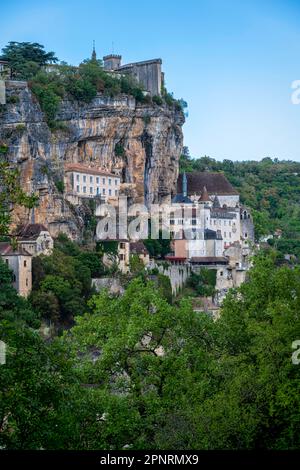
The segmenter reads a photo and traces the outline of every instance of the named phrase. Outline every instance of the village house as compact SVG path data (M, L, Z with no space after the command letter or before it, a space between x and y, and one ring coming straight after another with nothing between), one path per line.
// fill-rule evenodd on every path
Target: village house
M6 263L13 273L12 283L14 287L21 296L26 297L30 294L32 287L32 258L31 254L27 252L24 248L20 247L15 249L11 246L9 242L0 242L0 255L3 261Z
M254 242L254 234L253 223L250 212L240 204L239 195L222 173L200 172L180 175L177 188L178 192L172 200L172 211L170 222L171 232L173 240L173 247L174 259L183 258L192 263L208 263L208 257L213 265L217 264L213 258L225 257L225 251L231 246L238 242L247 247L250 242ZM169 260L172 261L172 256L168 256Z
M78 163L76 164L69 164L65 165L65 189L67 194L70 193L79 197L86 198L100 198L104 201L118 198L120 189L120 176L95 167L89 167Z
M16 233L17 238L19 247L25 250L33 256L37 256L42 254L47 256L51 254L53 250L54 242L48 230L44 225L40 224L28 224L19 227Z
M103 261L105 265L110 266L115 262L117 262L119 270L124 274L130 273L130 260L132 255L137 255L146 267L150 262L149 252L142 241L136 241L132 242L127 239L118 239L116 240L103 240L104 246L106 242L116 242L117 246L114 254L105 253L103 257Z

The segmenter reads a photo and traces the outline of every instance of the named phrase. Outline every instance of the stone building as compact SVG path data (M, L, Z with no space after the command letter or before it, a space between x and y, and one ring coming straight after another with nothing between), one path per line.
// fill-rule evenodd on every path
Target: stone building
M7 242L0 242L0 255L2 259L8 266L12 270L13 274L13 286L21 296L26 297L30 294L32 287L32 258L31 254L21 247L15 249Z
M76 164L69 164L65 165L65 189L67 194L71 193L80 197L89 198L93 198L98 197L106 201L112 198L118 198L120 189L120 176L116 174L108 172L98 168L85 166L78 163Z
M104 70L120 74L127 74L135 78L151 96L157 96L161 95L163 82L163 73L161 69L162 61L161 59L155 59L121 65L122 55L111 54L103 57Z
M239 195L222 173L198 172L180 175L177 188L178 193L173 197L171 206L173 213L170 221L171 233L173 237L173 252L174 260L182 258L194 265L203 265L222 266L230 264L229 271L224 277L235 278L238 285L244 276L243 272L248 269L248 261L250 254L251 243L254 243L254 228L252 218L249 210L240 204ZM231 258L234 262L234 267L230 262ZM168 256L169 260L172 261L172 256Z
M19 227L16 233L17 238L19 247L25 250L33 256L37 256L42 254L47 256L51 254L53 250L54 242L48 230L44 225L40 224L28 224Z
M130 257L136 254L146 267L150 261L149 253L142 241L138 241L132 242L127 239L117 239L115 240L106 240L109 242L113 241L117 243L117 247L115 253L112 255L105 253L103 257L103 261L105 265L110 266L115 262L117 262L118 268L122 273L126 274L130 272ZM101 242L105 245L105 239Z
M9 65L9 62L5 60L0 60L0 79L6 80L4 79L10 79L11 77L11 69Z

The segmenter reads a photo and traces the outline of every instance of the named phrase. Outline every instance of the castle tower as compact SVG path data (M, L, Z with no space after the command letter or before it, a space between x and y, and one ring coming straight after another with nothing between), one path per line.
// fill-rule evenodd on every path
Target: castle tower
M121 61L122 57L121 55L111 54L110 55L104 56L103 59L104 69L113 71L118 69L121 65Z
M95 40L93 40L93 49L92 53L91 58L92 61L96 61L97 59L97 57L95 49Z

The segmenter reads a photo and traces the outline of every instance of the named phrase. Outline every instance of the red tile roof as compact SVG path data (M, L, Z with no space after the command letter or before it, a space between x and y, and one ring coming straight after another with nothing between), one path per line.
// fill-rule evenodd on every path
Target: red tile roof
M138 241L134 242L130 242L130 249L131 253L136 254L145 254L145 255L149 254L147 249L142 241Z
M0 255L3 256L14 256L18 255L27 256L31 256L31 254L26 251L26 250L20 247L18 247L15 251L13 248L10 244L9 242L0 242Z
M74 164L65 164L65 172L77 172L87 174L99 175L104 176L109 176L117 178L121 178L119 176L110 172L97 168L93 167L89 167L78 163Z

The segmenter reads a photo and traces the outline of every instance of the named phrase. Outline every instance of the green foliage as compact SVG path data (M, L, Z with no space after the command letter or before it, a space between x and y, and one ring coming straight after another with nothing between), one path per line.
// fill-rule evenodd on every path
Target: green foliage
M299 239L300 227L300 163L289 161L279 161L275 159L265 158L260 161L235 162L228 160L218 161L207 156L197 159L191 159L187 148L180 160L180 172L202 171L223 172L228 179L241 196L241 202L251 208L255 226L256 239L274 232L277 228L283 230L283 239Z
M58 60L55 56L54 52L46 52L43 46L37 43L23 42L18 42L10 41L2 50L2 60L7 60L12 70L12 77L19 80L26 80L31 78L37 74L41 67L47 64L57 62Z
M199 274L192 272L188 280L188 286L193 288L199 296L213 296L215 292L216 280L217 271L212 269L201 268Z
M148 251L150 256L152 257L159 258L163 258L171 251L170 246L170 239L166 239L162 238L162 234L160 231L159 235L159 239L151 239L151 237L150 236L147 240L143 240L143 242Z
M4 143L1 143L0 146L0 155L6 155L8 151L8 145Z
M116 156L119 157L123 157L125 155L125 151L124 146L122 143L118 142L119 143L116 143L114 151Z
M18 95L13 95L9 96L6 100L6 103L9 104L14 104L19 103L20 100Z
M102 253L117 255L118 251L118 241L114 241L106 240L105 241L97 242L97 249Z
M248 282L229 293L224 302L220 319L215 321L205 314L194 312L186 299L173 306L163 298L156 285L137 277L129 284L123 296L111 298L105 290L89 301L89 313L77 317L75 326L50 343L44 343L23 318L24 312L13 302L9 293L0 317L1 339L8 344L7 364L0 367L0 446L6 449L122 450L125 445L133 449L165 450L216 449L298 449L300 445L299 390L299 367L291 362L293 340L300 338L300 268L276 267L276 257L261 253L255 260ZM46 293L54 290L58 296L64 295L70 281L69 267L65 266L66 272L62 280L57 280L57 274L49 273L41 281ZM3 304L3 292L10 288L10 272L0 262L0 309ZM74 249L60 237L60 243L68 253ZM211 275L201 273L206 280Z
M166 300L167 302L171 304L172 302L172 292L171 283L169 277L159 273L157 276L157 284L158 290L162 298Z
M33 74L29 83L32 91L36 96L45 115L50 128L55 129L55 117L57 113L62 99L66 96L78 101L89 103L95 98L98 91L112 97L122 92L133 95L138 102L144 102L144 97L143 92L140 86L134 80L129 77L116 78L104 71L101 61L85 60L80 64L78 68L64 64L57 65L56 70L50 71L45 70L40 70Z
M156 104L160 106L163 104L163 100L160 96L156 95L152 97L152 101Z
M98 253L82 250L78 245L67 238L65 234L60 234L55 242L55 247L52 256L40 256L33 259L33 289L30 299L33 306L40 313L43 318L49 318L55 322L61 324L68 324L72 323L73 317L84 312L87 307L87 302L93 292L91 285L91 278L100 276L104 274L104 269L102 261Z
M15 205L20 205L27 208L32 208L36 206L38 202L37 196L33 195L27 195L20 186L19 181L19 171L10 167L8 163L4 161L0 161L0 236L7 235L9 234L9 229L11 221L11 214Z
M56 180L55 183L55 185L57 189L60 193L63 193L65 189L64 181L62 180Z
M130 272L133 274L138 274L144 271L144 264L137 254L133 254L135 255L131 255L129 261Z
M65 93L65 89L63 84L62 79L59 75L54 72L39 71L29 83L32 91L37 98L40 104L42 111L45 113L46 119L50 127L54 127L54 122L57 111L58 111L59 105Z

